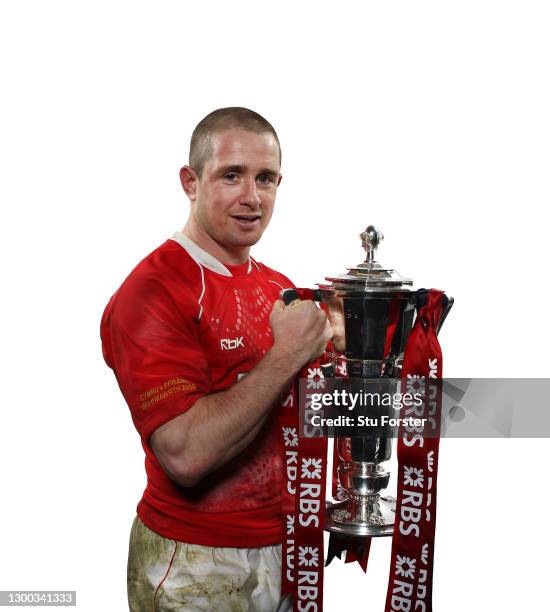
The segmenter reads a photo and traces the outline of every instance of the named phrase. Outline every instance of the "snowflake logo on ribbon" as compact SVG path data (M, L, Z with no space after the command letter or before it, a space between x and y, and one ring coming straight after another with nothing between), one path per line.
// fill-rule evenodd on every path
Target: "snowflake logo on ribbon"
M302 458L302 464L301 477L308 479L321 479L322 461L321 459L309 458Z
M427 459L428 470L429 472L433 472L434 464L434 451L432 450L428 452Z
M285 447L294 447L298 445L298 438L296 428L292 427L283 427L283 434Z
M299 566L313 567L318 567L319 551L318 547L305 547L299 546Z
M413 375L407 374L407 393L415 393L424 394L425 386L425 377L418 375Z
M404 466L404 484L407 486L422 488L424 482L424 478L423 469L414 467Z
M395 574L407 578L414 579L416 568L416 559L410 558L411 557L397 555L397 560Z
M422 550L421 559L423 564L426 565L428 564L429 546L428 542L422 545Z
M307 389L318 389L324 386L324 375L320 368L308 368L307 383Z
M295 533L294 522L294 515L292 514L288 514L287 517L287 523L286 527L287 531L287 535L292 535Z

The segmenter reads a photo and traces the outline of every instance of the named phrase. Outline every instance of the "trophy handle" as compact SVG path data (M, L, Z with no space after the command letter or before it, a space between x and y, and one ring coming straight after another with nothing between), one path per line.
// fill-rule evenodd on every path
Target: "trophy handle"
M317 289L303 288L290 288L281 290L280 296L281 300L287 305L296 300L310 300L318 302L322 302L322 294L321 290Z

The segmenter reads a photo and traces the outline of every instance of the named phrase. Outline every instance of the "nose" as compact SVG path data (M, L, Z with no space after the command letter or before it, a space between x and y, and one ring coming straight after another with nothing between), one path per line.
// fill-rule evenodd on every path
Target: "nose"
M243 183L243 190L241 196L241 201L240 203L255 209L259 208L261 204L261 200L260 196L258 192L257 185L255 179L251 179Z

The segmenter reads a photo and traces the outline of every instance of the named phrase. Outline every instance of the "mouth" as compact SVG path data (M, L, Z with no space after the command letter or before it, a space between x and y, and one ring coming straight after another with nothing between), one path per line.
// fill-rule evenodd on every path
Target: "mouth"
M259 224L261 218L261 214L250 214L246 215L245 214L241 215L230 215L241 227L246 227L250 228L254 227Z

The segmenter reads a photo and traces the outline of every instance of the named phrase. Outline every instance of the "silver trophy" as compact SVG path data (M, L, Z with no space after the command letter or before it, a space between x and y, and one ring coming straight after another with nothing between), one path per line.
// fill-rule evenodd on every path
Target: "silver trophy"
M383 238L381 231L372 225L359 235L367 255L365 261L334 278L328 277L313 290L292 289L283 291L282 297L286 304L297 298L317 300L327 313L333 329L334 335L329 355L332 365L331 375L344 384L360 386L362 381L378 379L385 389L399 389L404 348L413 324L416 307L421 305L427 290L412 290L412 279L404 278L393 269L385 268L375 260L375 252ZM374 427L363 437L336 437L335 441L339 462L337 469L339 485L344 501L327 504L325 527L329 531L352 536L392 536L395 519L395 498L383 494L389 483L390 474L383 464L391 458L392 442L391 432L383 427ZM363 409L365 414L379 417L384 410L378 405L371 404ZM440 328L454 301L445 296Z

